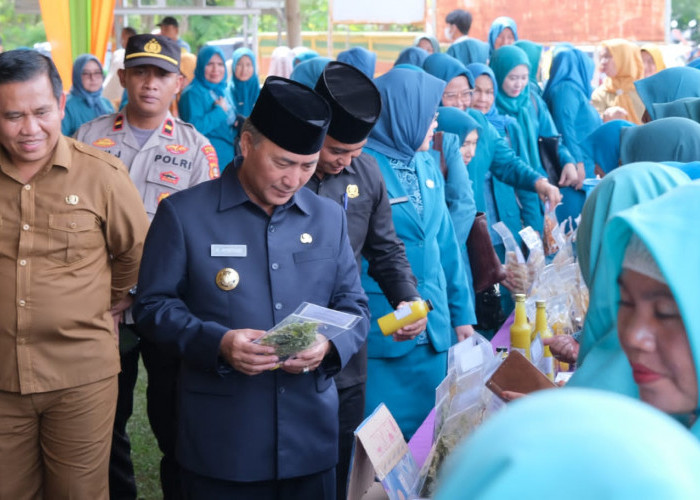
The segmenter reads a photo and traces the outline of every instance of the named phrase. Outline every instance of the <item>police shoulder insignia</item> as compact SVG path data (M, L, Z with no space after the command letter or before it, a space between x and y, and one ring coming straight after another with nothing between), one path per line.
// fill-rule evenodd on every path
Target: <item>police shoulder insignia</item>
M174 127L174 123L172 119L168 118L167 118L164 123L162 131L162 133L168 136L172 137L173 135Z
M115 118L115 119L112 130L114 131L118 131L122 130L124 121L124 118L122 114L118 114Z

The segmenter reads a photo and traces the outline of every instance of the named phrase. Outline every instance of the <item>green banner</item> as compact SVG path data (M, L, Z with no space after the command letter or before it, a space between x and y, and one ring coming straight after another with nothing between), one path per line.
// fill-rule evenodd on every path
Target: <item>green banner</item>
M89 53L91 49L91 33L92 29L91 24L92 20L91 9L92 0L69 0L71 37L71 51L73 60L81 54Z

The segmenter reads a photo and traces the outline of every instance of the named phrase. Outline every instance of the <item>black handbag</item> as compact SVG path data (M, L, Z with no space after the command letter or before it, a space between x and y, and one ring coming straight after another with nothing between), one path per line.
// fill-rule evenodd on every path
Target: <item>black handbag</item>
M550 184L557 186L562 172L562 167L559 161L558 148L559 148L560 136L555 136L551 137L538 137L538 149L541 163L547 175Z

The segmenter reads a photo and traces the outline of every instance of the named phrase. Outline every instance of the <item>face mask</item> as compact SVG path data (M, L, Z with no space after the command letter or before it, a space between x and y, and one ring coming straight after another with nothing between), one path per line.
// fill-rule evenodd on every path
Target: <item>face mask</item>
M451 32L450 25L447 25L444 29L444 35L447 40L450 41L452 40L452 36Z

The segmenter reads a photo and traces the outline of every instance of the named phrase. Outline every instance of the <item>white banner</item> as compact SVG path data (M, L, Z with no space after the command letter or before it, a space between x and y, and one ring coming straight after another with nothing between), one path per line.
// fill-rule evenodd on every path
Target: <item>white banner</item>
M352 23L363 24L367 23L388 24L404 24L423 23L425 18L425 0L332 0L332 22L337 23Z

